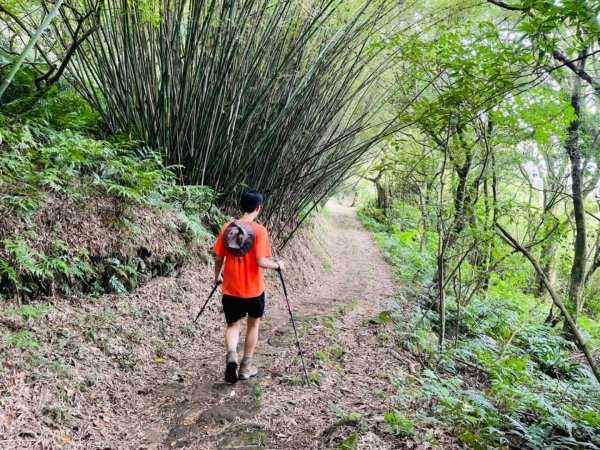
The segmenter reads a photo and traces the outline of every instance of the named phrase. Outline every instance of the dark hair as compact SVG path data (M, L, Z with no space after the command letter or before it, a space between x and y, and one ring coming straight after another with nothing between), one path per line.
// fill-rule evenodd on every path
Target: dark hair
M257 191L253 190L249 190L242 193L241 200L241 208L244 213L250 213L263 204L263 195Z

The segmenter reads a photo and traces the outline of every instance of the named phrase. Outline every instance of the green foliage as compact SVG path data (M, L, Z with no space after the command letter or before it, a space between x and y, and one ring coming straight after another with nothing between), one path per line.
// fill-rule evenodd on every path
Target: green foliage
M87 375L83 381L78 383L76 385L79 391L84 392L88 391L91 387L95 384L96 380L95 376L89 375Z
M414 435L415 431L413 423L409 420L405 418L397 412L384 412L384 417L387 427L388 432L396 437L401 438L410 437Z
M39 349L40 347L38 342L32 337L32 333L26 330L22 330L17 332L12 333L8 333L4 340L5 344L11 347L20 348L28 348Z
M449 292L447 302L447 320L452 333L459 319L459 335L455 345L440 351L436 337L437 314L421 310L418 315L406 321L405 311L388 311L389 320L374 319L372 323L389 331L392 323L396 341L429 365L420 375L418 384L388 373L380 375L403 396L420 399L431 409L436 421L446 424L465 446L476 449L503 448L509 445L531 448L596 448L600 442L597 424L600 401L600 390L587 368L573 361L572 353L577 349L551 328L542 325L548 309L539 307L538 301L522 290L530 281L520 268L522 264L518 259L508 258L502 272L493 275L487 295L476 296L467 304L462 304L459 318L454 292ZM384 250L398 252L411 252L411 238L399 246L398 231L389 230L371 218L363 215L362 220L375 235ZM426 309L428 297L420 294L427 286L416 279L403 291L412 303ZM470 383L463 369L474 369L487 380L484 385ZM401 254L389 260L405 272L405 256ZM417 327L417 321L424 312L425 320ZM445 371L457 374L451 377L444 375ZM424 260L432 257L422 254Z
M385 257L397 271L399 277L404 280L425 283L430 280L433 272L433 262L430 256L421 252L418 246L412 239L415 233L415 230L388 233L385 226L366 214L370 211L369 210L359 211L359 217L366 228L372 232L383 251Z
M62 83L59 85L55 85L45 92L43 96L30 109L19 115L27 122L38 123L43 126L50 127L56 130L69 130L75 132L83 132L96 131L99 120L99 114L90 107L89 103L82 98L73 88L66 83Z
M159 154L142 147L139 142L118 141L114 143L94 139L84 134L69 130L58 131L44 123L38 121L24 122L0 117L2 128L0 146L4 150L0 156L0 177L7 182L10 192L2 197L1 203L8 212L19 211L23 214L33 212L43 198L44 190L74 198L99 191L113 198L124 208L133 204L172 208L189 227L193 235L206 236L201 229L203 223L213 224L223 219L214 204L214 195L209 188L202 186L182 186L176 184L174 168L165 167Z
M358 448L359 436L357 433L354 433L349 436L336 445L336 450L355 450Z
M68 89L53 87L27 113L16 116L0 115L0 213L11 220L9 227L14 223L29 228L38 210L50 207L55 198L72 203L110 200L114 208L115 219L133 233L140 232L124 213L133 208L168 209L177 219L172 228L190 243L202 242L212 236L208 229L215 232L226 219L215 205L216 201L213 191L205 186L183 186L176 183L175 167L164 166L160 155L143 147L140 143L121 136L102 141L89 134L94 128L97 118L85 101ZM0 297L49 295L56 288L64 294L110 292L123 293L134 288L151 275L138 273L139 258L124 262L115 259L102 262L102 273L96 272L95 263L85 250L69 247L64 241L50 237L39 239L29 232L15 232L0 229Z
M335 404L330 402L329 405L333 410L339 418L335 423L327 427L322 433L324 437L328 437L332 435L338 428L343 427L360 427L362 415L354 412L346 413L342 408Z
M330 349L330 353L332 356L333 357L341 360L346 354L347 353L345 349L341 347L334 347Z
M46 407L42 408L43 420L45 424L52 427L56 429L60 429L66 427L72 422L73 418L71 414L63 407L59 405Z
M25 293L29 295L37 295L48 292L48 283L56 280L64 293L69 293L72 286L79 281L85 281L87 277L94 272L89 262L88 253L84 250L75 250L70 248L63 242L59 240L52 240L43 253L29 246L28 242L22 238L0 240L0 280L6 280L0 291L0 295L10 295L13 291Z
M41 319L44 313L52 312L56 310L51 307L44 305L24 305L17 308L11 308L6 311L7 314L12 315L20 316L26 319L32 318L33 319Z
M324 352L320 351L318 351L314 353L315 360L316 359L325 362L329 362L330 360L329 356Z
M309 381L310 381L318 385L322 382L325 377L325 374L322 372L317 371L309 374Z
M532 326L523 331L518 337L515 344L527 353L538 365L541 371L554 378L568 378L579 377L583 368L580 364L571 361L569 353L576 350L575 346L571 343L557 336L551 335L546 327L534 327Z

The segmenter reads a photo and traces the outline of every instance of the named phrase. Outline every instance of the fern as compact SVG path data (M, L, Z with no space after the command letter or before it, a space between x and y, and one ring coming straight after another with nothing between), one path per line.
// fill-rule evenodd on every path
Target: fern
M117 197L126 200L133 201L137 201L141 200L142 196L137 189L132 188L115 183L111 181L106 181L103 183L108 193L113 194Z
M127 292L125 285L121 282L117 276L113 275L114 276L111 276L109 280L109 284L113 292L117 293L118 294L122 294Z
M28 246L28 244L22 239L16 239L14 240L4 240L0 241L0 244L4 245L15 265L20 271L30 274L42 280L52 278L52 273L43 263L44 257L42 254Z
M397 411L392 412L388 412L384 413L384 417L387 427L387 431L391 434L398 438L409 437L413 436L415 433L413 422L409 420L400 415Z
M7 194L0 197L0 210L5 209L9 212L20 218L28 218L33 212L39 208L40 202L38 199L30 195L9 195Z
M201 242L212 238L212 234L203 226L199 219L193 216L190 216L182 212L177 213L178 218L184 225L182 230L180 230L187 239L187 240L192 241Z
M41 319L44 313L55 311L55 309L51 307L44 305L25 305L20 307L7 310L7 314L20 316L26 318Z
M16 269L7 261L1 258L0 259L0 277L6 277L10 283L18 284L18 277Z
M32 338L32 333L26 330L23 330L18 332L13 333L9 333L5 339L5 343L9 346L17 348L31 348L38 349L40 348L39 344L36 340Z

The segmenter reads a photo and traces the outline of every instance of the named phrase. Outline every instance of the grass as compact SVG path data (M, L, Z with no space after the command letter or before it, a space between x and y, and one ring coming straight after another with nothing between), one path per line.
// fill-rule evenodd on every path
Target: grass
M251 394L253 396L257 398L260 398L263 394L264 392L262 386L259 382L254 382L252 387Z
M48 406L42 409L43 419L42 419L45 424L51 427L56 429L63 428L67 426L71 423L73 418L71 414L62 406L58 405Z

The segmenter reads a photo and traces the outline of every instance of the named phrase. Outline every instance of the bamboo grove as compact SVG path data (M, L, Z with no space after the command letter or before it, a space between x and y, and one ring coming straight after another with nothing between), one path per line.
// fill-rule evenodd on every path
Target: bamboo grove
M242 186L251 186L265 193L269 200L265 206L265 219L284 228L294 223L299 214L330 194L386 128L375 119L382 106L382 93L374 89L381 65L379 52L368 45L373 34L389 20L392 8L383 2L365 3L344 18L339 15L337 1L308 2L288 1L196 1L176 0L148 3L148 9L139 9L133 1L107 0L99 17L100 28L79 50L74 65L79 87L114 131L138 132L151 147L162 149L169 164L176 165L183 183L209 185L220 194L223 205L233 204Z

